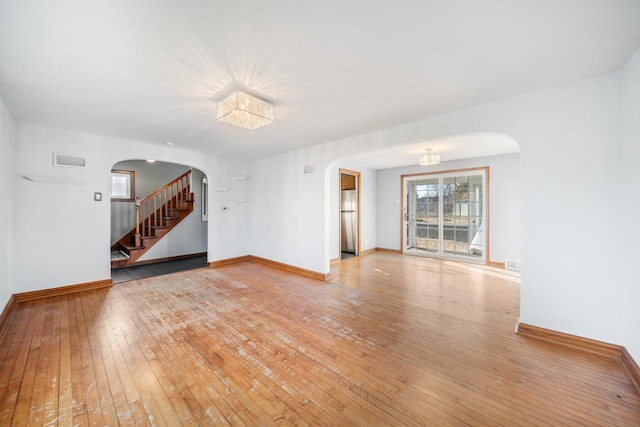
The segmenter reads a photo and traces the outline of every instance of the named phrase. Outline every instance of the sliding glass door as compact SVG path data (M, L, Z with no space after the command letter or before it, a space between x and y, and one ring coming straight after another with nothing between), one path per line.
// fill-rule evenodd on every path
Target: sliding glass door
M403 177L403 253L413 255L429 255L480 261L484 262L486 258L486 236L484 232L486 205L486 168L474 170Z

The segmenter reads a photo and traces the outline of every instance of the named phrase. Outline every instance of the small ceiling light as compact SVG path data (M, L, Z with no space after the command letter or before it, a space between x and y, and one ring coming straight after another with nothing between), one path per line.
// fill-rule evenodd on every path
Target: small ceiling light
M217 111L217 119L224 122L251 130L270 124L274 121L275 108L272 104L243 92L237 91L228 96L218 104Z
M426 154L420 156L419 160L419 164L422 166L429 166L436 165L440 163L440 154L434 153L433 152L433 148L426 148Z
M173 146L174 144L175 143L171 142L168 141L164 143L168 146Z
M145 160L149 163L154 163L157 161L152 159L150 159Z

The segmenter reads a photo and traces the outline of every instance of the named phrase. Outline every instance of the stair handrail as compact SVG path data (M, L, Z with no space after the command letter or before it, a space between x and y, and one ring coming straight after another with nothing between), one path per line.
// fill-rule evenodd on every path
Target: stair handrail
M159 189L147 196L143 199L142 198L141 203L143 203L162 192L164 190L173 185L182 179L190 176L192 171L190 170L189 170L184 173L168 183ZM187 181L187 186L189 185L189 181Z
M183 206L190 194L191 169L184 173L149 195L143 199L135 198L136 221L136 225L134 237L134 247L143 247L142 238L151 236L151 227L157 227L163 225L163 215L172 216L175 212L177 206Z

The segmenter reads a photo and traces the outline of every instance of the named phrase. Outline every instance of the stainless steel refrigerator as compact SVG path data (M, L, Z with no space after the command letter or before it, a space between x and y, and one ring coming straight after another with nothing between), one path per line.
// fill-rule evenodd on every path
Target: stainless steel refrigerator
M343 190L341 193L341 248L342 252L347 252L356 254L357 249L358 229L357 196L356 190Z

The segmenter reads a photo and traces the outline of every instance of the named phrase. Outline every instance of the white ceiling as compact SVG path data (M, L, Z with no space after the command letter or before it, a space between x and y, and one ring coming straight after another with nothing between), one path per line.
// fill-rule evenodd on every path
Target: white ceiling
M350 164L377 170L412 165L418 165L420 155L425 154L427 148L432 148L434 153L440 154L442 162L489 156L493 156L511 153L516 153L520 151L519 146L512 138L499 134L475 134L435 140L400 146L372 152L361 153L343 160Z
M254 159L305 146L330 141L492 101L618 69L640 45L640 0L410 0L172 1L144 0L74 1L52 0L0 0L0 94L16 119L157 144L172 140L176 147L233 158ZM251 132L215 120L215 101L233 85L244 86L276 104L276 123Z

